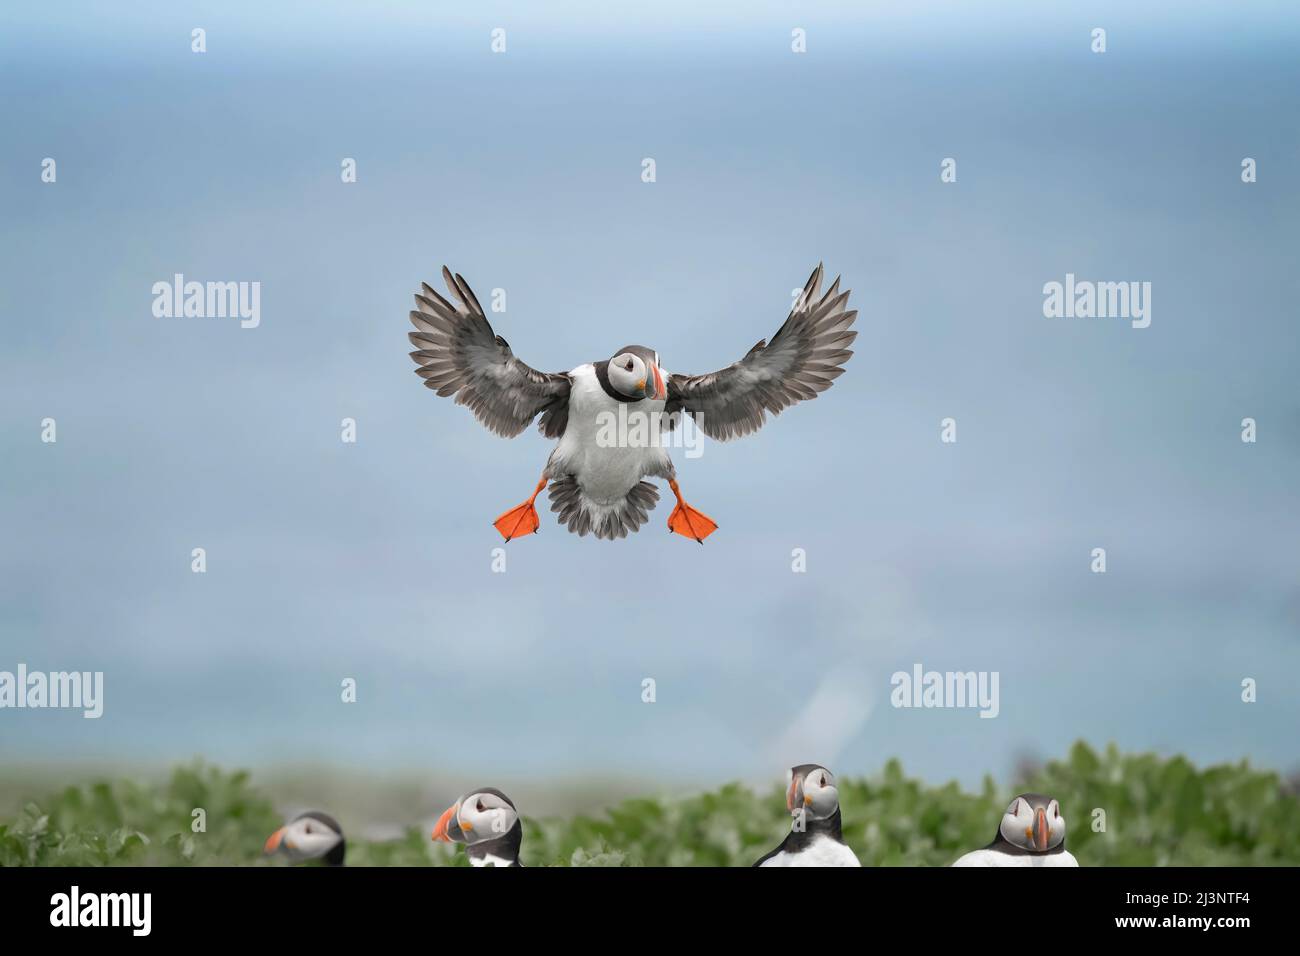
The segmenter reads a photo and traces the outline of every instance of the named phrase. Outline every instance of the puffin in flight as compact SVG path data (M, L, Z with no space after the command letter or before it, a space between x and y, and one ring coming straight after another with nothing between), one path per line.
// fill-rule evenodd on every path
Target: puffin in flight
M819 263L772 341L760 340L742 359L719 371L700 375L668 373L657 352L645 346L627 345L608 359L582 364L568 372L541 373L517 359L504 339L495 334L467 281L443 267L443 276L454 303L425 283L415 297L411 355L426 386L468 407L482 424L502 437L516 437L538 416L541 434L558 441L530 498L503 513L493 523L506 541L537 531L541 525L533 502L548 483L552 511L571 532L607 539L622 538L643 526L659 497L656 487L642 478L665 478L676 499L667 528L700 543L718 528L715 521L685 502L662 436L676 426L684 410L710 438L723 441L753 433L765 423L766 417L826 390L844 370L856 332L850 329L857 313L846 309L850 291L839 292L839 278L822 294L823 269ZM617 421L619 438L610 440Z
M1056 799L1037 793L1023 793L1014 799L1003 815L995 838L987 847L967 853L953 863L953 867L1078 867L1078 861L1065 848L1066 823Z
M326 866L343 866L346 846L341 827L333 817L319 811L308 811L276 830L265 842L264 852L268 855L278 853L288 857L292 863L320 860Z
M813 763L792 768L787 775L787 807L793 819L791 831L780 845L754 863L753 867L861 867L860 861L843 840L841 829L841 812L833 775L825 768Z
M464 796L442 813L431 836L436 841L462 843L466 845L466 855L472 866L522 867L519 855L522 840L522 825L517 811L512 801L502 791L492 788L482 788Z

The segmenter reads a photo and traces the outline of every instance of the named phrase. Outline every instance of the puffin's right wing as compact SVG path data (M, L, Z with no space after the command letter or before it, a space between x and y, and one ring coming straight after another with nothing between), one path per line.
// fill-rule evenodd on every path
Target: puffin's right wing
M723 441L755 432L765 423L767 411L775 415L792 404L811 399L831 386L852 353L848 348L858 334L850 328L858 312L845 309L850 292L839 293L839 279L819 298L823 269L818 264L785 322L769 342L762 340L739 361L720 371L694 376L671 374L665 411L670 414L680 410L690 413L704 434Z
M570 380L566 373L541 373L515 358L506 341L494 333L475 295L462 277L443 267L442 274L449 290L461 304L454 305L425 283L415 297L418 309L409 313L416 330L408 335L416 350L410 353L425 384L442 396L456 395L456 402L469 408L480 422L499 436L515 437L540 413L539 429L548 439L561 436L567 423Z

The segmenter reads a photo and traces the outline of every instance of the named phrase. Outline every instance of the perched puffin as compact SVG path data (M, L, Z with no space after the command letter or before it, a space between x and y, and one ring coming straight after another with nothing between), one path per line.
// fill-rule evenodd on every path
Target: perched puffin
M495 788L482 788L463 797L442 813L431 836L436 841L466 843L466 855L473 867L488 866L520 867L519 853L522 841L522 826L516 807L505 794Z
M343 866L346 846L342 830L337 821L329 815L314 810L301 814L289 823L275 831L266 841L264 850L266 854L282 853L294 863L318 860L329 866Z
M1077 860L1065 849L1066 823L1056 799L1041 794L1025 793L1016 797L1004 813L994 840L987 847L967 853L953 863L953 867L1078 867Z
M699 376L665 372L657 352L645 346L627 345L609 359L583 364L566 373L540 373L517 359L504 339L495 334L467 281L443 267L443 277L456 305L425 283L415 297L411 355L426 386L468 407L482 424L504 438L519 435L538 415L541 434L558 441L530 498L496 518L494 525L506 541L537 531L540 525L534 502L549 481L551 509L571 532L607 539L624 538L644 525L660 496L647 477L665 479L677 502L668 520L668 529L700 543L717 529L716 522L684 501L664 439L686 411L705 435L723 441L749 434L791 404L815 398L841 374L857 332L850 329L857 313L846 308L850 292L839 292L839 278L821 295L822 265L816 267L788 317L769 343L761 339L743 358L724 369Z
M841 811L833 776L826 768L813 764L796 766L788 773L787 806L793 818L792 829L781 845L758 860L754 867L860 867L860 861L843 840L841 829Z

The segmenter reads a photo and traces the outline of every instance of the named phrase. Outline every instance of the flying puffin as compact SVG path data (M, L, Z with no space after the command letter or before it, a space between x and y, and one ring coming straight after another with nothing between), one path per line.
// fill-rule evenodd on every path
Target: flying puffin
M994 840L987 847L967 853L953 863L953 867L1078 867L1077 859L1065 849L1066 823L1056 799L1037 793L1024 793L1015 798L1004 813Z
M517 811L511 800L499 790L492 788L483 788L467 794L442 813L431 836L436 841L466 843L466 855L472 866L481 867L487 866L520 867L519 853L522 841L522 825Z
M822 268L819 263L772 341L760 340L743 358L722 370L699 376L665 372L657 352L645 346L627 345L608 359L582 364L568 372L541 373L517 359L504 339L495 334L467 281L443 267L443 277L456 305L424 283L409 316L416 330L409 333L417 373L439 396L453 396L490 430L504 437L516 437L540 414L539 429L546 438L559 439L530 498L493 521L506 541L538 531L540 522L533 502L549 482L551 509L571 532L607 539L622 538L642 527L659 498L657 489L643 478L665 478L676 499L667 528L700 543L717 529L716 522L684 501L662 435L672 430L686 411L705 435L724 441L757 431L771 414L825 391L842 372L857 333L849 329L858 313L846 309L850 291L839 292L839 278L821 295Z
M343 866L346 847L341 827L336 820L327 814L316 811L310 811L301 814L289 823L276 830L266 841L264 849L265 854L282 853L294 863L318 860L329 866Z
M792 828L782 844L755 862L754 867L861 867L860 861L843 840L841 830L841 812L833 775L825 768L813 763L792 768L787 775L787 807L793 818Z

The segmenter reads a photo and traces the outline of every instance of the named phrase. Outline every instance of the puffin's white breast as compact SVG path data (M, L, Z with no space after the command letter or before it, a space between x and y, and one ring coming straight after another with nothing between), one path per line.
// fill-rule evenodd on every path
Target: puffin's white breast
M573 474L587 499L599 504L621 505L629 490L643 477L661 470L668 459L667 447L655 440L633 446L621 441L617 426L621 407L624 416L648 415L647 428L642 432L649 440L651 423L655 424L654 436L658 437L656 412L662 414L666 402L649 400L632 403L620 403L605 393L596 376L594 366L588 363L569 372L572 382L567 426L551 458L553 478L559 474ZM629 428L623 428L622 435L633 434Z
M762 866L785 867L861 867L860 861L847 845L825 836L819 836L808 846L799 853L780 852L760 865Z
M1008 854L990 849L981 849L966 854L950 865L954 867L1078 867L1077 861L1067 850L1057 854L1036 855L1028 854Z

